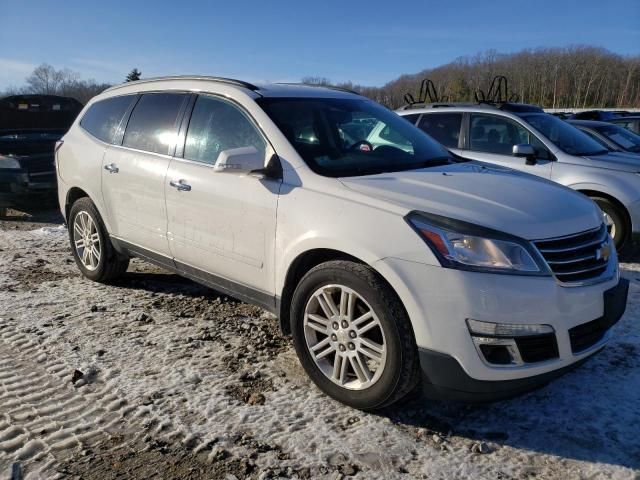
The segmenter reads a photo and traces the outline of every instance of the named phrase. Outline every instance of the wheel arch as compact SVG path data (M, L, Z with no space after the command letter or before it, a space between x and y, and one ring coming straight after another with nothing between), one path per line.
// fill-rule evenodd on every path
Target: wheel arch
M589 198L598 197L608 200L616 206L620 211L623 215L625 219L627 229L625 241L629 239L632 234L633 228L631 217L629 212L622 202L613 196L607 193L598 190L588 189L578 189L577 191L589 197Z
M113 233L109 219L103 210L104 205L89 192L85 189L80 187L75 186L68 189L66 193L64 211L65 220L68 224L71 209L73 205L78 199L86 197L90 199L99 213L106 228L109 233Z
M283 287L280 296L277 301L277 309L280 327L282 332L286 335L291 334L291 324L290 311L293 294L302 277L310 270L314 267L322 263L333 260L345 260L350 261L368 266L378 274L400 300L402 305L401 297L391 284L380 271L367 262L355 256L340 250L328 248L313 248L300 253L290 264L287 270Z
M91 198L89 194L81 188L77 187L71 187L67 192L65 202L65 209L64 213L65 215L65 219L68 221L69 216L71 208L76 201L81 198L86 197Z

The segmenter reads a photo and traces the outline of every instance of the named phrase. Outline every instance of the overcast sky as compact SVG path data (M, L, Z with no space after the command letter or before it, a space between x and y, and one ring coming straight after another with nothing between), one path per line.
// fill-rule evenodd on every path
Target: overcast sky
M308 75L327 77L336 82L349 80L366 85L381 85L404 73L412 73L448 62L458 57L494 49L500 52L512 52L527 48L581 44L601 46L623 55L640 54L640 0L558 0L340 1L327 0L310 2L298 0L249 2L164 1L142 2L112 0L107 2L68 0L0 0L0 90L10 86L21 86L34 67L44 62L79 72L83 78L118 83L135 66L147 77L170 74L207 74L240 78L250 81L297 81Z

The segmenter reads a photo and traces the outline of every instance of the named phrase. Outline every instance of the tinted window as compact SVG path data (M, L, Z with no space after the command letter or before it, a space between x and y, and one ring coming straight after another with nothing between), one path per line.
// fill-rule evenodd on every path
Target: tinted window
M640 136L631 131L616 125L597 126L597 130L611 141L626 150L633 152L640 152Z
M80 124L84 129L97 138L108 143L112 143L117 129L125 113L135 96L128 95L124 96L114 97L94 103L85 114L80 122Z
M451 148L458 148L462 117L462 113L445 113L441 114L424 114L420 122L418 127L430 135L436 140L445 146Z
M176 143L180 108L187 97L187 94L164 93L144 94L134 109L127 125L123 145L127 147L163 154L170 154Z
M415 125L416 122L420 114L412 114L408 115L403 115L402 118L406 119L406 120Z
M470 125L470 149L475 151L493 153L507 155L512 155L512 149L515 144L525 144L529 143L529 138L528 131L520 125L506 118L497 116L478 114L472 114Z
M252 123L238 108L226 101L212 97L204 96L199 96L194 107L189 126L186 141L184 154L185 158L211 164L215 163L221 151L230 149L253 146L264 154L266 143Z
M581 131L588 135L590 138L599 143L604 147L610 150L612 150L608 144L602 139L600 138L594 133L588 130L584 129L578 127Z
M313 171L322 175L334 177L363 175L426 168L452 161L449 153L440 145L401 117L380 105L368 100L359 98L286 98L264 97L256 101L262 107ZM354 129L353 125L357 120L366 125L376 124L371 133L366 133L370 128Z
M551 115L543 113L535 113L531 114L522 114L521 117L530 125L538 131L559 148L566 153L572 155L595 155L605 153L609 150L603 148L601 144L593 140L586 134L570 124Z

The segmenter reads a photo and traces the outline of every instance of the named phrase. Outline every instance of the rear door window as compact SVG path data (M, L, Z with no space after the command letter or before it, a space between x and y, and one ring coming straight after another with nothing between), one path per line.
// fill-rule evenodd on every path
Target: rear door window
M80 125L88 132L95 137L107 143L112 143L117 129L125 113L134 99L135 95L129 95L125 96L114 97L99 101L90 106L88 110L80 121Z
M125 131L123 146L155 153L168 155L173 153L177 138L181 111L188 98L188 94L176 93L150 93L142 96L132 112Z
M418 126L421 129L443 145L449 148L458 148L462 121L462 113L440 113L436 114L424 114L421 119Z

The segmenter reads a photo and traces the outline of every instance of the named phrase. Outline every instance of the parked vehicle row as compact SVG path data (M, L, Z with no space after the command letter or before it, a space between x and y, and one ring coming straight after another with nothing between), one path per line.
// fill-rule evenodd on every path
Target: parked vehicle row
M8 206L20 209L28 209L48 203L55 205L56 193L56 180L54 160L54 145L68 129L82 108L79 102L71 98L48 95L18 95L0 99L0 216L4 215Z
M475 106L401 111L406 119L359 95L337 89L284 84L254 85L236 80L207 77L172 77L131 83L109 89L88 104L57 147L58 195L78 269L89 279L110 283L124 273L131 257L138 257L278 314L283 332L290 333L302 367L323 392L348 405L369 410L391 405L420 384L433 396L477 401L509 397L542 385L584 361L603 347L625 309L628 282L620 277L615 246L607 229L607 218L590 198L548 180L581 177L583 183L599 184L601 146L568 124L528 106L515 110ZM622 205L632 207L635 200L626 157L605 153L613 165L607 178L625 194ZM612 224L623 233L637 225L634 207L627 223Z
M505 102L496 104L491 103L469 104L436 104L413 106L401 109L398 113L437 140L457 155L466 158L504 166L549 179L583 193L593 199L604 212L608 230L619 248L630 238L632 233L640 233L640 164L640 157L633 153L610 149L560 118L543 112L538 106ZM629 147L633 134L616 131L615 138Z
M579 120L569 120L570 123L588 135L610 151L617 152L627 152L635 154L640 154L640 136L632 131L621 126L606 122Z

